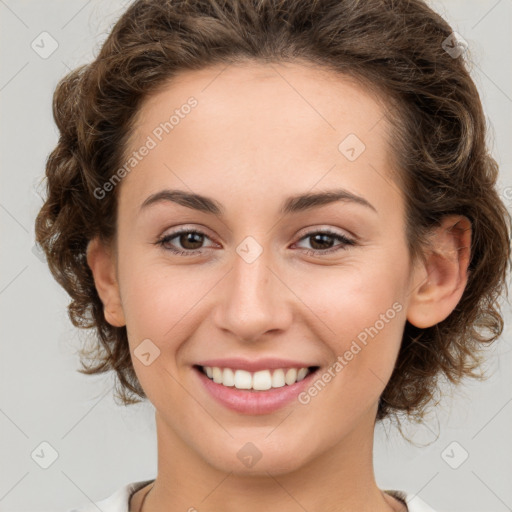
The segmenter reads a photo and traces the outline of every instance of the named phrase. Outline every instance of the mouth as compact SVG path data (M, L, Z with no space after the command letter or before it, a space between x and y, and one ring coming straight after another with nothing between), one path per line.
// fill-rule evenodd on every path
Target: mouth
M321 367L317 366L280 368L265 369L253 372L242 369L214 366L210 366L194 365L194 368L205 376L211 381L224 387L258 393L269 390L290 387L310 376Z

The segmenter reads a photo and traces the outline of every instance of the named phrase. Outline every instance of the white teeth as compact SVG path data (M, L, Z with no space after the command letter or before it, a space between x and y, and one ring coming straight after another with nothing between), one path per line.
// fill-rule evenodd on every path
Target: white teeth
M285 379L284 370L280 369L276 369L278 370L275 370L272 376L272 387L275 388L281 387L285 385Z
M252 389L252 377L251 373L244 370L236 370L234 376L234 384L237 389Z
M235 385L234 374L233 370L229 368L225 368L223 372L222 379L222 385L227 386L231 387Z
M297 370L294 368L290 368L292 369L288 369L285 375L285 381L287 385L290 385L296 382L297 378Z
M263 370L252 373L244 370L235 370L230 368L210 367L202 367L207 376L216 383L229 387L233 387L240 389L261 391L293 384L302 380L310 373L309 369L305 367L297 369L298 368L267 370Z
M217 367L213 367L212 369L213 373L213 378L214 382L219 383L221 383L223 378L222 370L221 369Z
M271 388L271 383L272 383L270 371L266 370L262 370L254 373L253 378L252 388L256 390L266 390Z
M297 381L300 381L304 379L308 372L308 369L306 368L301 368L297 373Z

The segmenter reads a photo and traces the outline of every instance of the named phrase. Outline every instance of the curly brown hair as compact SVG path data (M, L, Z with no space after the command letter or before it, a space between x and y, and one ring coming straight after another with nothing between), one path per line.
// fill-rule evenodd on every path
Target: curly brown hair
M450 25L420 0L170 0L138 0L130 5L114 26L94 61L70 72L58 84L53 97L53 116L60 132L59 142L46 161L47 198L35 221L36 239L45 252L51 273L72 297L67 311L74 326L95 330L95 346L80 351L83 374L116 371L116 396L126 405L146 397L134 372L125 328L108 324L86 257L87 243L95 236L109 243L116 232L117 189L99 199L95 193L121 166L142 102L183 70L200 69L210 65L248 62L301 62L348 76L386 100L388 118L392 122L397 181L406 199L407 239L411 258L422 257L427 233L446 214L464 214L472 223L472 242L468 284L458 305L446 319L430 328L420 329L406 322L396 366L380 400L376 420L401 412L419 421L437 391L441 374L455 385L464 377L484 378L474 371L482 364L482 348L499 337L504 327L498 299L506 289L506 276L510 260L511 219L496 190L498 167L487 148L485 118L478 92L467 68L466 53L458 57L445 50L447 40L454 47Z

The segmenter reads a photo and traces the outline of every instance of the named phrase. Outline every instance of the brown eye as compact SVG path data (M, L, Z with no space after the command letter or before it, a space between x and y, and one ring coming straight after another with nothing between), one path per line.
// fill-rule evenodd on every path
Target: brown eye
M307 250L308 254L319 255L335 252L346 249L351 245L355 245L355 241L350 239L339 233L327 230L319 231L312 232L303 237L301 240L310 240L311 249ZM333 246L333 240L337 240L342 243Z
M310 235L309 239L310 238L312 242L312 248L316 250L324 250L332 247L335 238L330 235L322 233L317 233L319 234Z
M199 248L203 242L204 236L196 232L185 232L187 233L182 233L176 236L183 248L191 250L195 250Z
M203 248L201 247L207 235L199 231L187 229L189 230L183 230L168 234L157 241L156 244L173 253L181 255L195 255L201 253ZM175 242L171 243L172 240L176 240Z

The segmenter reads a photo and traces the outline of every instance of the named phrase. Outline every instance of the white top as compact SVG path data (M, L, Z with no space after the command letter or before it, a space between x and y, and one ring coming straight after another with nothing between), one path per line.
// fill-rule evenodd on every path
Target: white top
M114 494L107 498L95 503L90 503L79 508L70 510L67 512L98 512L99 509L102 512L129 512L129 501L131 496L140 489L155 480L147 480L130 483L118 489ZM385 490L385 492L405 503L409 512L436 512L430 507L415 495L410 494L397 490Z

